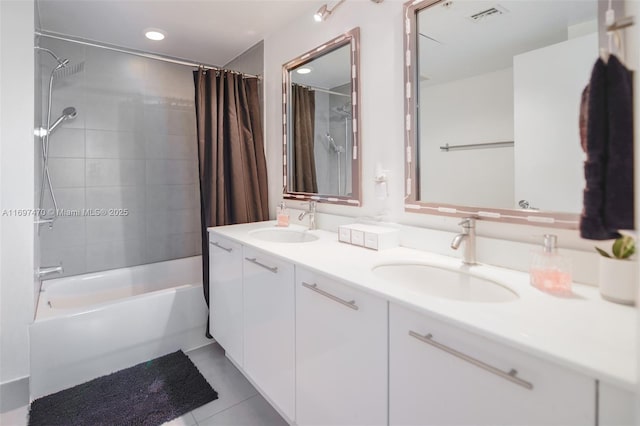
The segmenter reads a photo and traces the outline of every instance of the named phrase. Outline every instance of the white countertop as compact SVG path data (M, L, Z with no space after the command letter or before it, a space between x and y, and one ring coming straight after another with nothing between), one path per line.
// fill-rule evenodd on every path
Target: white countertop
M442 266L452 269L463 269L460 259L401 247L380 251L376 251L338 242L337 234L321 230L309 231L319 237L317 241L301 243L279 243L260 240L252 236L249 231L276 226L274 221L209 228L209 230L245 245L266 251L275 256L389 300L409 307L480 335L633 392L637 390L637 316L635 308L604 301L600 296L597 288L573 283L573 297L563 298L544 293L530 286L528 273L487 265L472 266L471 270L474 274L494 280L515 291L519 296L518 300L502 303L475 303L439 298L404 287L400 284L391 284L373 273L372 268L379 264L416 262ZM306 228L291 225L292 230Z

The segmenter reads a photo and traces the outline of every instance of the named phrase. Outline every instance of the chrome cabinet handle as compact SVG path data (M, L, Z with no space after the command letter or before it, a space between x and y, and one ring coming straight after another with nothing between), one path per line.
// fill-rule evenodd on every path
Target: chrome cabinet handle
M278 267L272 267L264 264L256 260L258 259L254 258L251 258L245 257L246 260L259 266L268 270L273 273L277 273L278 271Z
M533 389L533 384L518 377L517 376L517 370L513 369L507 372L501 370L463 353L433 340L432 334L428 334L425 336L410 330L408 335L437 348L468 362L516 384L530 390Z
M232 252L233 249L232 248L228 248L223 246L217 242L213 241L215 242L210 242L210 244L228 252Z
M350 308L354 310L358 310L360 308L356 305L355 300L347 301L325 291L319 288L318 288L317 284L310 284L303 281L301 285L324 296L332 300Z

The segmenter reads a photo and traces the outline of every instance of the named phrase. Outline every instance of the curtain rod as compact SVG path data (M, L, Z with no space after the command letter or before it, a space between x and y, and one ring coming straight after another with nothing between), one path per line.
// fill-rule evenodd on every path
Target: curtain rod
M256 78L261 80L263 76L249 74L216 66L193 62L173 57L149 53L132 49L128 49L104 43L99 43L94 41L90 41L57 34L39 31L35 31L35 35L70 42L76 43L88 46L95 47L146 58L180 65L219 71L226 71L241 75L248 78Z
M330 94L332 94L347 97L351 97L351 95L333 91L325 89L312 86L305 85L297 83L291 83L300 86L304 88L310 89Z

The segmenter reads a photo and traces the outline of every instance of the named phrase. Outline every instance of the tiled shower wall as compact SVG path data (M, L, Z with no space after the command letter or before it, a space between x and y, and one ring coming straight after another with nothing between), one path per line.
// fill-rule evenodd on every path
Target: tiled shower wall
M78 114L75 119L66 121L52 133L50 144L50 172L59 209L70 210L71 215L58 218L51 230L46 226L40 226L41 266L51 266L62 262L66 276L162 261L200 254L198 170L193 78L191 68L104 49L42 37L39 45L49 48L59 56L71 60L67 68L56 76L52 99L52 122L69 106L76 107ZM45 121L48 78L54 62L49 56L41 60L43 100L43 121ZM48 195L44 207L52 207Z

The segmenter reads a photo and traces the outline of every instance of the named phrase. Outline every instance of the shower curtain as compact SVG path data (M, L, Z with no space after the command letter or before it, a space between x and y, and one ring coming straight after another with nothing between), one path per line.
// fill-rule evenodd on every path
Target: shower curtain
M315 92L302 86L292 83L293 138L293 149L294 169L291 192L303 192L318 193L314 151L315 125Z
M201 68L194 72L200 188L203 277L203 289L205 299L209 307L209 260L207 227L268 220L268 193L266 161L264 151L258 84L258 78L246 78L242 75L228 71L205 70ZM209 331L207 321L207 337L211 337Z

